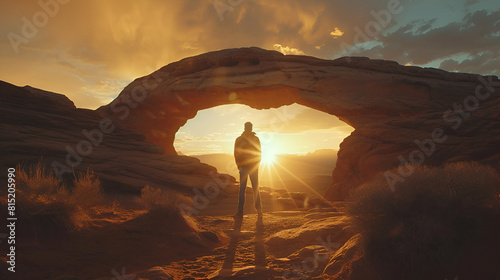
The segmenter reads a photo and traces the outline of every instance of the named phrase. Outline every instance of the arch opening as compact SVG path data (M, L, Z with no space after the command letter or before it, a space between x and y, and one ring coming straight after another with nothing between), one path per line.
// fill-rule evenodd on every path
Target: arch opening
M289 192L304 192L309 194L322 196L331 185L332 177L332 172L335 167L337 154L340 143L355 129L333 115L298 104L286 105L276 108L258 110L242 104L219 105L209 109L198 111L195 117L189 120L175 134L174 147L178 153L199 158L202 162L215 166L220 173L226 173L238 179L238 171L235 164L233 155L234 141L243 132L243 124L248 121L253 122L254 130L261 141L262 149L262 162L259 171L260 185L276 189L285 189Z

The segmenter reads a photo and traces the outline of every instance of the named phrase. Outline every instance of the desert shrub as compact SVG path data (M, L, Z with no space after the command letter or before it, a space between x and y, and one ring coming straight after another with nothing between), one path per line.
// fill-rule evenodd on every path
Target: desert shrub
M34 239L43 239L66 232L72 231L75 227L72 219L77 210L75 206L69 203L70 193L65 186L61 186L51 170L46 168L41 162L31 166L26 170L19 165L16 170L17 188L16 197L17 215L21 221L19 233L24 234L33 234Z
M153 226L154 230L157 231L161 230L158 225L158 223L162 224L167 232L174 231L193 231L197 232L198 228L195 220L190 217L183 215L178 207L182 203L186 205L192 205L192 201L188 198L176 191L150 187L151 186L147 185L141 189L141 196L136 199L138 203L148 210L146 214L139 217L135 220L147 221L145 227Z
M414 168L414 172L402 182L395 185L394 193L389 186L383 172L373 181L358 188L351 195L351 203L348 212L363 237L363 244L367 257L375 266L385 279L423 279L424 275L441 269L466 247L474 243L482 230L486 230L484 217L498 209L499 205L498 197L500 184L499 176L494 169L472 162L461 162L447 165L443 167L408 166L403 168ZM398 174L397 168L391 171Z
M141 195L138 201L141 205L150 210L157 210L161 209L170 211L175 212L179 210L178 207L180 203L189 203L189 199L184 196L176 191L150 187L151 186L147 185L141 189Z
M29 234L34 234L36 239L40 238L53 237L83 227L88 217L87 212L90 207L95 205L102 200L102 195L100 182L92 172L88 171L77 176L74 181L74 187L70 191L65 185L60 183L54 175L52 170L45 167L43 163L40 162L26 169L20 166L16 168L17 189L16 198L17 212L19 219L23 221L21 232Z
M74 186L71 193L71 202L78 206L83 208L88 207L94 206L102 203L103 197L100 180L96 177L92 171L89 170L85 173L81 173L75 178L74 182Z
M27 171L22 168L18 164L16 175L18 181L21 188L25 188L27 190L32 194L40 195L56 193L60 187L58 179L54 175L52 171L47 169L43 163L39 162L38 163L30 166Z

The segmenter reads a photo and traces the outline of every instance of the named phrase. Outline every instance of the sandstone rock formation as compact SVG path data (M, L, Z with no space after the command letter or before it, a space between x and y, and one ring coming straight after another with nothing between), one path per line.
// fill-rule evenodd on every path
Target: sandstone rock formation
M328 250L333 251L337 250L340 247L352 236L352 231L349 220L346 216L332 216L324 218L311 220L300 227L281 231L267 238L266 245L273 250L275 256L280 257L285 257L305 247L319 244L320 242L324 246L329 247Z
M100 127L103 117L91 110L75 108L73 102L63 95L44 91L28 87L19 87L0 81L0 123L2 148L3 153L0 161L5 170L18 164L27 165L41 160L49 167L55 162L59 163L59 170L65 170L62 166L66 165L69 170L62 175L63 179L73 179L72 167L67 164L67 160L75 163L74 168L76 173L90 169L100 178L105 189L112 191L128 191L137 192L146 185L170 188L193 195L191 188L202 188L209 183L228 183L231 188L234 178L217 174L215 168L202 163L197 159L185 156L165 155L162 147L144 141L145 137L139 133L125 129L116 124L110 124L116 128L111 132L105 132Z
M369 265L364 257L363 251L361 248L361 234L356 234L347 241L341 248L336 251L330 259L328 265L324 268L323 274L330 275L332 279L347 279L358 280L371 279L376 280L380 278L370 265Z
M341 144L336 168L333 172L333 184L325 196L331 200L342 200L348 196L349 190L373 178L377 173L397 166L407 161L435 165L450 161L473 160L497 165L500 158L500 110L499 100L500 84L497 77L484 77L477 75L458 73L449 73L441 70L399 65L395 62L356 57L326 60L303 56L286 56L281 53L254 48L243 48L218 51L184 59L166 66L147 76L138 78L124 89L117 99L106 106L101 107L98 112L127 128L144 134L147 140L164 147L167 154L176 154L173 145L175 132L200 110L224 104L245 104L257 109L273 108L298 103L337 116L356 130Z

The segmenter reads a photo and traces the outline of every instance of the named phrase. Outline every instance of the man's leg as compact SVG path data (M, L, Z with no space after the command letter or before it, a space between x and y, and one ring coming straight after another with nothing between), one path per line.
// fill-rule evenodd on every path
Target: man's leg
M256 210L260 213L262 212L262 208L260 195L258 183L258 167L254 167L250 172L250 174L249 174L252 185L253 191L253 196Z
M243 214L245 199L246 188L247 184L248 176L248 168L246 167L241 167L239 168L240 176L240 189L239 194L238 213L236 214Z

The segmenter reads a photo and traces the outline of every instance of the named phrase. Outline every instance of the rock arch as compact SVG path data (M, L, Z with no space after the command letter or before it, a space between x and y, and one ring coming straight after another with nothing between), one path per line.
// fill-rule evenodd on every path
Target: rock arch
M164 147L167 154L175 154L173 143L176 131L200 110L226 104L244 104L256 109L268 109L296 103L334 115L354 128L354 132L341 143L336 169L332 172L333 184L325 196L331 200L342 200L348 196L349 190L374 177L377 173L399 165L401 157L408 158L409 153L418 148L414 141L429 139L434 128L442 128L448 137L447 141L438 145L436 151L425 159L425 164L439 164L446 161L463 160L476 160L499 163L498 138L483 141L489 130L478 128L484 125L492 129L500 130L498 94L481 101L481 110L475 110L458 131L451 127L456 123L444 121L442 115L456 102L462 102L467 96L474 95L476 88L481 82L478 75L445 72L441 70L399 65L395 62L356 57L327 60L304 56L285 56L278 52L254 48L242 48L212 52L184 59L166 66L147 76L139 78L127 86L113 102L98 109L99 113L128 128L143 133L147 140ZM475 149L457 154L457 142ZM497 78L484 77L482 81L496 81L490 88L500 92Z

